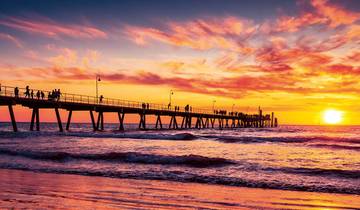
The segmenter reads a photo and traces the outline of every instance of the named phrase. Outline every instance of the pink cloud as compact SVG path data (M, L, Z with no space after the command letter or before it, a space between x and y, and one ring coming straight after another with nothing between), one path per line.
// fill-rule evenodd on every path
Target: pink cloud
M100 38L104 39L108 37L107 33L100 29L90 26L79 25L71 24L61 24L53 21L49 19L39 20L30 20L13 17L10 17L6 19L0 20L0 25L2 25L23 31L30 33L40 34L44 36L52 37L56 37L65 36L77 38L87 38L91 39Z
M0 33L0 39L6 40L11 42L15 44L18 48L23 48L23 45L21 41L17 38L11 35L4 33Z
M167 30L162 30L150 27L142 27L128 26L124 29L126 33L136 44L143 45L147 44L148 40L154 40L176 46L188 47L200 50L206 50L214 48L231 50L245 54L251 53L254 49L248 45L246 41L256 30L256 28L251 21L240 19L233 17L226 17L228 18L199 19L187 22L169 22L166 24Z
M360 19L360 13L347 10L338 5L332 4L327 0L312 0L311 3L316 9L318 13L322 15L328 19L328 23L330 27L336 27L342 25L349 25L354 23L358 20Z
M268 32L294 32L298 31L303 28L310 26L322 24L327 26L331 28L335 28L342 25L349 25L353 24L360 19L360 13L347 10L339 5L329 3L329 0L311 0L309 4L313 7L314 11L301 11L300 15L296 16L282 16L277 20L275 24L268 23L263 26L263 31Z

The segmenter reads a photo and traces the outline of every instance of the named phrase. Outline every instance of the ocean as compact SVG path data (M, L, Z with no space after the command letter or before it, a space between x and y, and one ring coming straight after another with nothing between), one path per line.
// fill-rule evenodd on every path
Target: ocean
M189 183L237 187L272 189L290 191L332 193L352 195L359 200L360 190L360 127L356 126L281 126L277 128L244 128L224 130L213 129L191 130L156 130L140 131L133 129L123 132L116 131L118 124L106 124L106 132L92 132L90 124L72 124L71 131L62 133L58 132L56 123L47 123L41 124L41 132L29 132L29 123L19 123L19 128L22 132L13 133L9 123L0 123L0 169L16 169L40 173L57 174L68 174L97 177L109 177L120 181L124 179L145 180L160 180L181 183ZM126 125L133 128L137 125Z

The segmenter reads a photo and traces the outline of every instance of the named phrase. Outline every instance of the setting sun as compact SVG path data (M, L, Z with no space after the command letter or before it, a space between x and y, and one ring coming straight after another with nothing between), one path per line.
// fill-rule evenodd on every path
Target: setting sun
M343 113L342 111L334 110L326 110L323 115L323 119L325 123L330 124L337 124L341 122L343 117Z

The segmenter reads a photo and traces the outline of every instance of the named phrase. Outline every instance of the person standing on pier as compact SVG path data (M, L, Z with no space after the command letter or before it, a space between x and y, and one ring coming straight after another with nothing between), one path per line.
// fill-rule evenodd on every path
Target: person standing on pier
M99 102L102 103L104 97L102 96L104 95L100 95Z
M40 94L41 96L40 91L41 90L38 90L36 94L37 99L40 100Z
M45 94L42 90L41 93L41 99L44 100Z
M15 87L14 92L15 97L18 98L19 96L19 88L17 87Z
M60 100L61 92L59 88L56 92L57 94L56 93L57 99L58 102Z
M24 96L30 98L30 91L29 86L26 86L26 90L24 94L26 95Z
M30 93L32 100L34 97L34 92L35 91L31 90L31 95Z

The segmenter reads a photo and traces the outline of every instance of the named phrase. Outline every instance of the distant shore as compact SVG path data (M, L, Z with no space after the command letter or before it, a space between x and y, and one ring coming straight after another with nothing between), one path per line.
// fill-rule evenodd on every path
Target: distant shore
M90 177L86 176L30 172L17 170L10 170L0 169L0 209L7 209L15 208L44 209L65 208L74 209L134 209L216 209L309 209L326 209L356 209L360 208L360 196L351 195L288 191L224 186L201 184L170 182L172 181L158 181L106 178L104 177Z

